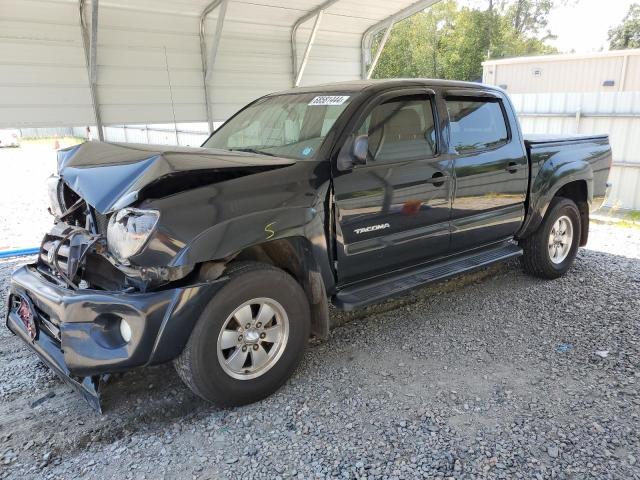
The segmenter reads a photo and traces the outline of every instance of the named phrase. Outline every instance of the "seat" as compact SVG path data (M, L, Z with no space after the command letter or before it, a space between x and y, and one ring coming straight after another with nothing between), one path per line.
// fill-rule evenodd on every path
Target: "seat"
M397 160L414 158L433 154L433 149L427 140L421 118L414 108L406 107L393 112L387 122L384 123L380 143L376 160Z

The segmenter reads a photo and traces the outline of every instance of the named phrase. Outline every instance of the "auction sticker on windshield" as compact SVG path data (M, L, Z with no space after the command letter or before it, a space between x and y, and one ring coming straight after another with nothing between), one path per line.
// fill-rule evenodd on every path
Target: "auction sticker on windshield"
M345 103L349 98L349 96L317 96L311 100L308 105L320 106L341 105Z

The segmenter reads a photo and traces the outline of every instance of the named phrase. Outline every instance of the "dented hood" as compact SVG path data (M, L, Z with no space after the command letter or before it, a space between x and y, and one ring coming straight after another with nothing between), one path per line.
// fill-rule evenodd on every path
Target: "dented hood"
M206 172L211 183L215 183L215 172L220 171L229 172L235 170L241 176L294 164L293 160L241 152L193 147L179 147L159 145L110 143L104 142L86 142L58 152L58 173L68 186L82 197L88 203L101 213L107 213L130 205L138 199L142 190L160 180L170 180L172 176L192 175L202 177Z

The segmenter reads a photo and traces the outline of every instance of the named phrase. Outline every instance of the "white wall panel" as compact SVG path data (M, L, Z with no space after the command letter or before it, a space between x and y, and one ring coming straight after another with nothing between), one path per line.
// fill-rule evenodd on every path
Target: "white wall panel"
M483 63L483 78L485 83L504 86L511 93L589 92L640 91L640 49L632 49L586 54L565 54L495 60L491 60ZM613 81L615 85L605 86L604 81Z
M89 124L94 122L80 36L80 28L77 19L77 4L31 0L12 1L0 0L0 79L0 126L48 126Z
M610 177L614 189L607 205L627 209L640 209L640 92L626 92L604 93L588 92L586 93L567 93L513 94L511 98L520 119L521 127L524 133L549 134L608 134L611 142L614 165ZM580 111L580 119L575 117Z
M0 110L4 125L19 127L25 126L36 127L44 127L72 125L90 125L94 123L93 111L90 105L67 105L61 106L48 104L31 106L23 105L17 107L9 106L3 106ZM2 123L0 123L0 128L2 128Z
M199 44L199 15L211 0L100 0L97 60L98 64L97 91L104 124L173 122L173 111L181 122L201 122L206 119ZM82 43L77 0L0 0L0 109L0 126L86 125L94 122ZM267 93L290 88L292 83L290 48L290 31L297 19L322 4L324 0L230 0L215 67L208 83L214 121L222 121L249 101ZM302 81L303 85L355 79L360 75L360 45L362 34L371 26L412 4L416 0L340 0L326 10ZM301 58L314 19L299 28L297 47ZM214 10L207 19L207 44L210 49L218 16Z
M608 181L612 182L614 187L611 195L607 202L608 206L616 208L640 210L640 169L636 166L618 166L614 165Z

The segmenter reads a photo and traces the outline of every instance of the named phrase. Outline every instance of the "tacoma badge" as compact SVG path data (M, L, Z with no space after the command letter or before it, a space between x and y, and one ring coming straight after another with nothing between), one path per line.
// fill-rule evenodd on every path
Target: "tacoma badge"
M367 233L369 232L390 228L390 224L389 223L385 223L383 224L374 225L370 226L356 229L353 231L357 234Z

